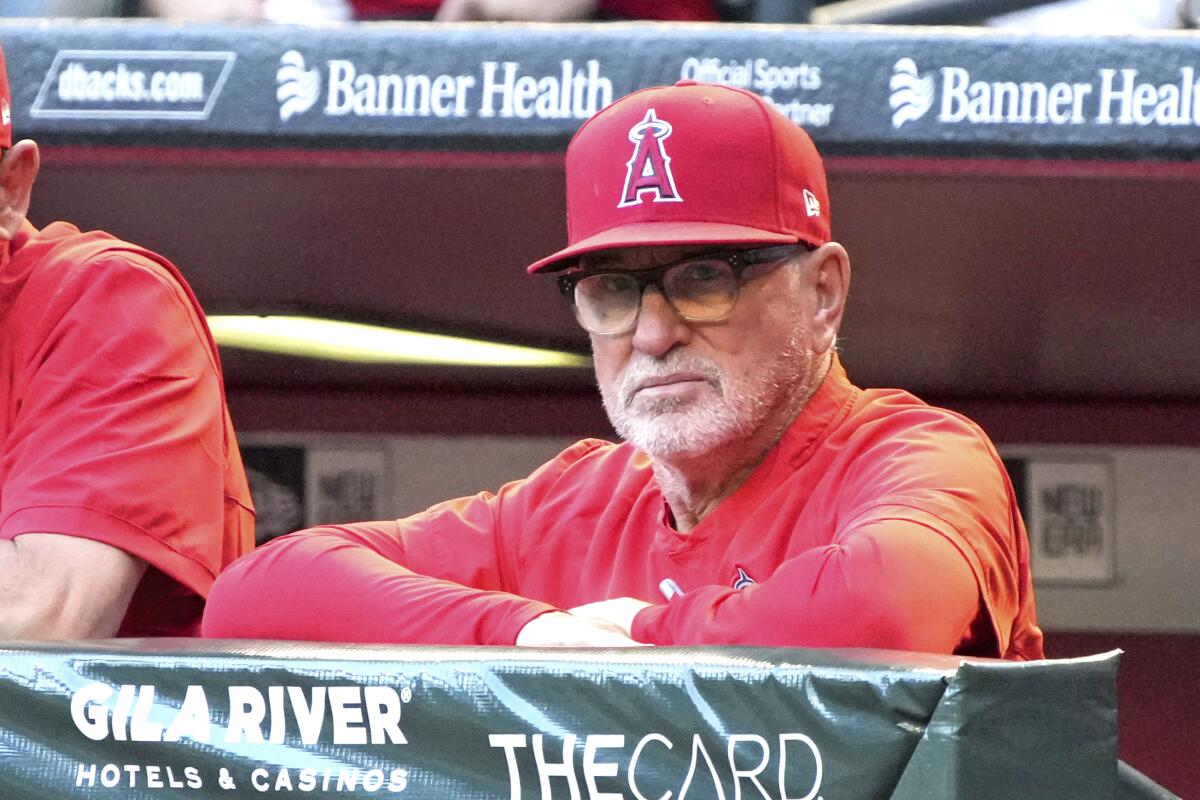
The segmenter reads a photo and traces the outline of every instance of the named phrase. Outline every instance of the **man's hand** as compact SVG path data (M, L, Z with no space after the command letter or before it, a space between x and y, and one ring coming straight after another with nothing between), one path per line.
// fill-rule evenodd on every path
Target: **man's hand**
M515 645L525 647L634 647L643 646L613 625L598 619L579 617L563 612L550 612L534 618L521 629L516 639Z
M626 636L632 636L632 626L634 617L643 609L648 607L652 604L630 597L621 597L592 603L570 609L570 614L575 617L584 618L606 623L614 627Z
M598 0L444 0L435 17L435 21L520 21L557 22L586 19L591 17L598 4Z

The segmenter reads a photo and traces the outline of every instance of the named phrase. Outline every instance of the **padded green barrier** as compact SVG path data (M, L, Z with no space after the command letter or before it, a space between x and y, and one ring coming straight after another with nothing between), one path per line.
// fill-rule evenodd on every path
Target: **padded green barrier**
M1115 653L1081 659L1018 663L888 652L735 648L541 651L503 648L401 648L175 640L147 640L0 648L0 798L74 798L253 797L273 791L299 797L694 799L862 800L964 798L1113 798L1116 782Z

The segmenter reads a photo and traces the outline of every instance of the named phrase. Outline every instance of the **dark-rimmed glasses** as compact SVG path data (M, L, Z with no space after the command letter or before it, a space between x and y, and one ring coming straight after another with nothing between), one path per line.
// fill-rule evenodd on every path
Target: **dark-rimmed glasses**
M778 267L798 251L812 251L811 247L804 243L690 256L652 269L602 272L578 270L558 275L559 290L571 300L578 322L589 332L601 335L620 335L635 328L640 311L642 295L648 286L656 286L676 314L687 321L712 322L722 319L732 311L738 298L746 270L758 266ZM753 277L773 270L764 269Z

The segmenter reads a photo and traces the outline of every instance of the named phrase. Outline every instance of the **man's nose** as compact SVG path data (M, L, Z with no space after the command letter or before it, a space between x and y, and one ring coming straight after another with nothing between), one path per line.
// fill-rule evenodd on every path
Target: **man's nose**
M636 325L633 332L632 345L635 349L653 357L662 357L676 346L690 341L691 330L687 322L677 314L657 287L651 285L644 292Z

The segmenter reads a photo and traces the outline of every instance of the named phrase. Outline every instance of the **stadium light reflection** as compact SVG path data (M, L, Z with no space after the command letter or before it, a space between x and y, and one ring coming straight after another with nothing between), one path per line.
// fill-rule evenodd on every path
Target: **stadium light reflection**
M590 359L575 353L528 347L307 316L212 315L207 318L214 337L220 345L280 354L357 363L447 365L516 368L565 368L590 366Z

